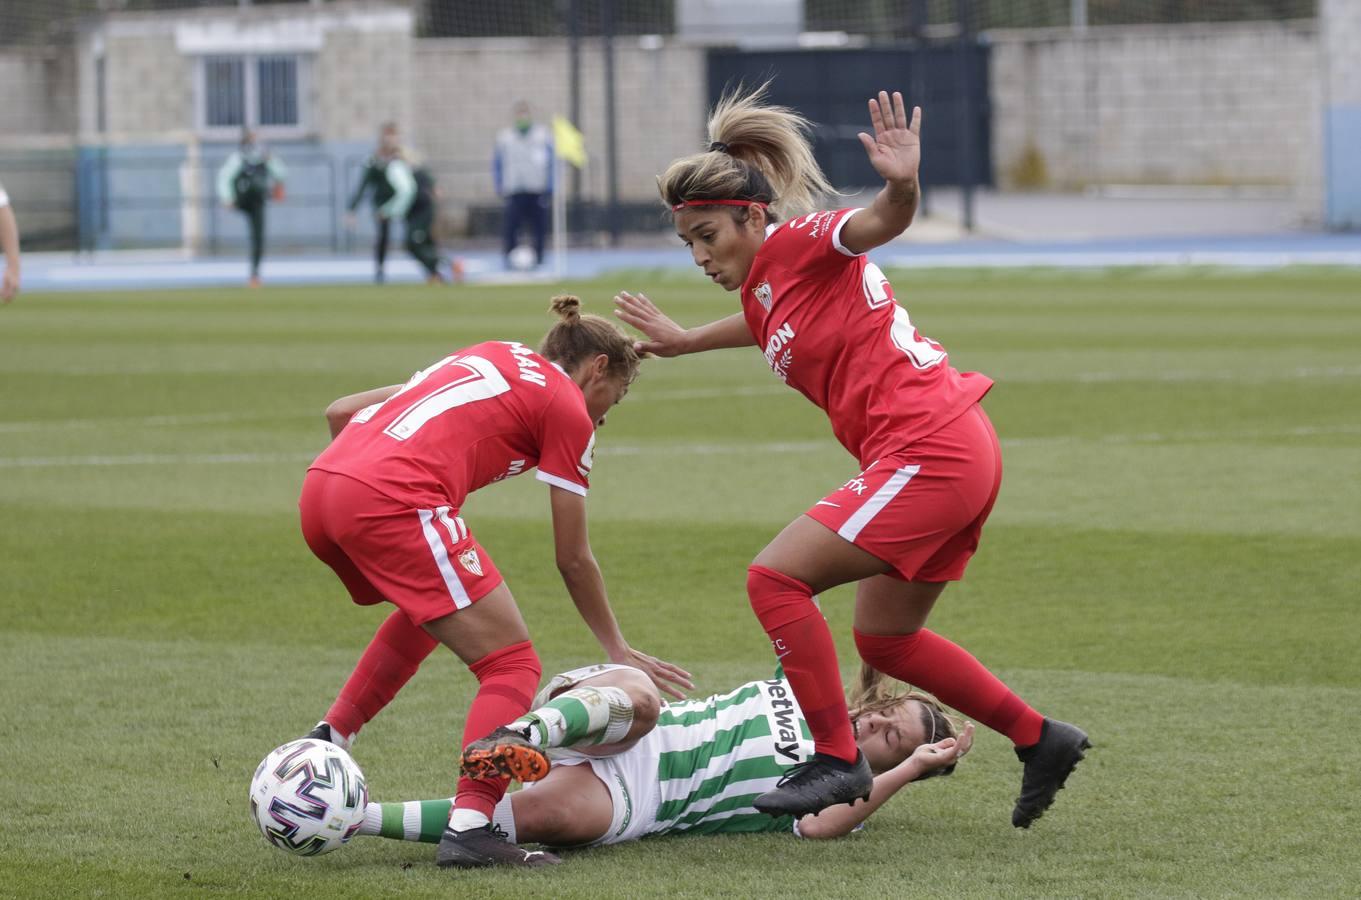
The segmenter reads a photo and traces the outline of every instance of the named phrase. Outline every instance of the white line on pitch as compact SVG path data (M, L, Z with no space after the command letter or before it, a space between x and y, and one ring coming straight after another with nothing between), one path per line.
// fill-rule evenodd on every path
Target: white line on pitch
M221 454L147 454L0 458L0 468L100 467L154 465L219 465L308 462L315 458L315 453L225 453ZM1274 430L1245 431L1156 432L1088 437L1067 435L1006 438L1000 442L1005 446L1026 446L1064 444L1114 444L1171 443L1187 441L1243 440L1361 434L1361 424L1341 424L1325 426L1305 426ZM702 456L818 453L835 450L837 445L827 440L754 443L673 443L654 445L609 445L596 449L599 456Z
M211 413L156 415L139 417L120 417L69 419L45 421L38 420L30 421L0 422L0 433L10 433L45 430L73 430L112 427L171 427L207 424L223 424L254 421L285 421L303 417L306 413L286 411L272 414L250 413ZM322 416L312 411L312 417L319 422Z

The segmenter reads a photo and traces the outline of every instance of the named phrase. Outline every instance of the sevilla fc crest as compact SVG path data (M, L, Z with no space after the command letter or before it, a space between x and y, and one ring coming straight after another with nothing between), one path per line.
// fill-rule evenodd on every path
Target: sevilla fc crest
M771 287L768 281L765 281L756 286L753 290L754 296L766 311L771 310L773 295Z
M476 576L480 577L483 575L483 571L480 559L475 549L470 548L458 554L458 560L465 570Z

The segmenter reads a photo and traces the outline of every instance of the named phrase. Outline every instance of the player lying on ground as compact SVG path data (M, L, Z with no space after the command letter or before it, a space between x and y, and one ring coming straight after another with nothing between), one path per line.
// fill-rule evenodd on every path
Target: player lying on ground
M836 806L798 820L757 813L751 802L812 754L812 738L789 685L781 675L701 700L662 705L656 688L644 673L626 666L597 665L556 675L536 698L534 710L465 750L463 771L472 777L506 774L532 783L500 800L492 820L510 841L561 846L608 845L657 834L791 831L806 838L832 838L850 833L906 784L932 775L947 774L972 743L972 725L959 729L927 694L895 693L878 673L866 667L850 703L857 742L875 773L869 802ZM429 842L439 842L452 800L370 804L360 834ZM551 865L560 860L552 853L524 851L529 865Z

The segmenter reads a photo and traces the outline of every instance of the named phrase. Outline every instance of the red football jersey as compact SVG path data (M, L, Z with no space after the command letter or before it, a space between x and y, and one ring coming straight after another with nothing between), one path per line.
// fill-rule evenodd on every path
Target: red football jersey
M740 294L746 322L775 374L827 412L837 439L864 465L929 434L955 418L985 395L993 381L978 373L961 373L952 367L942 346L918 333L881 270L862 254L853 254L840 243L841 229L856 209L812 213L771 228Z
M581 389L558 367L520 343L495 341L469 346L419 372L392 398L359 411L311 467L345 475L415 508L460 507L471 491L538 466L537 479L585 496L596 435Z

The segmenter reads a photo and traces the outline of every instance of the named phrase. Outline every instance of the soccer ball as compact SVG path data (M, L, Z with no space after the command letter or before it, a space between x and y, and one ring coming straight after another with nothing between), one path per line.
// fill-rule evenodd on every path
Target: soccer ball
M271 752L257 767L250 789L250 811L263 836L273 845L291 854L310 856L331 852L349 841L363 823L368 793L364 775L346 750L329 742L307 738L286 743Z
M508 259L511 268L517 271L527 271L533 269L537 263L537 259L534 250L524 245L518 245L509 252Z

